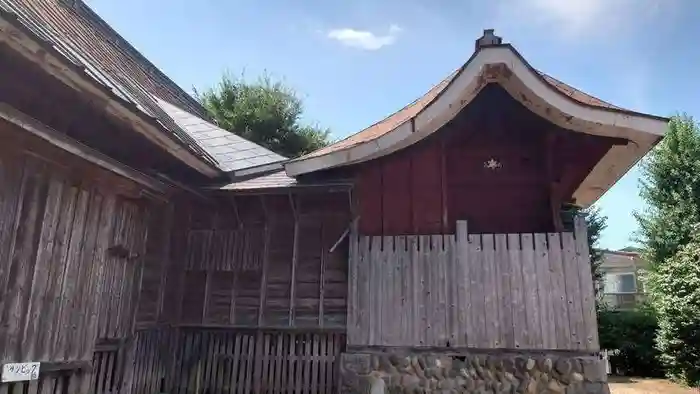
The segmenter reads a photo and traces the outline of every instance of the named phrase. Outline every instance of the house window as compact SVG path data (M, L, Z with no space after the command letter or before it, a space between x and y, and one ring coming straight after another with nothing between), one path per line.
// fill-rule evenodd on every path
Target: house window
M634 273L610 273L605 275L604 293L637 293L636 278Z

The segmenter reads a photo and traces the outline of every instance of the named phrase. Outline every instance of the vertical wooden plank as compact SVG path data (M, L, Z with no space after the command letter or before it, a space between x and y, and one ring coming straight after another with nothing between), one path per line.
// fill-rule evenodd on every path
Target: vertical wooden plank
M278 333L276 337L275 348L275 359L274 368L275 372L274 385L274 393L282 393L282 386L283 364L285 336L283 333Z
M379 263L381 269L380 274L382 308L379 315L381 323L381 340L380 344L387 346L395 345L395 335L396 331L395 324L395 313L393 288L395 259L394 258L394 237L390 236L383 237L382 253L382 257Z
M313 334L313 339L312 343L313 347L312 352L312 373L311 380L312 378L311 387L311 393L318 394L319 384L319 363L322 362L320 357L319 350L319 345L320 337L317 333Z
M408 253L410 253L410 271L411 282L409 299L410 309L410 341L412 345L417 346L423 345L421 340L422 324L420 311L422 286L421 281L421 271L419 249L419 238L414 235L407 237L408 249Z
M292 393L295 391L296 383L296 373L295 369L296 359L296 333L290 333L287 335L288 341L287 364L286 386L285 384L287 393Z
M253 335L247 335L248 346L248 350L246 354L247 358L246 367L245 393L250 393L252 388L253 370L254 366L255 356L257 352L255 344L256 344L256 337Z
M497 348L501 347L501 339L498 302L498 285L496 268L495 243L493 234L482 234L484 262L483 260L484 272L484 284L485 312L484 317L486 321L486 331L488 339L486 343L488 348Z
M432 346L432 329L430 320L432 316L432 307L430 293L431 289L430 278L430 236L420 235L419 238L419 250L420 284L419 290L420 298L419 304L420 316L420 322L421 338L420 342L421 346Z
M358 298L359 294L358 287L358 268L360 255L358 256L359 240L354 227L349 235L348 279L348 283L347 320L347 329L348 341L353 344L359 342L359 324L358 307L359 302Z
M257 322L258 326L264 326L264 310L266 309L267 297L267 290L269 258L270 239L271 231L270 227L266 224L264 231L263 252L262 272L261 275L259 304Z
M584 217L577 216L575 219L575 239L576 253L578 261L577 265L578 269L581 295L581 300L580 298L583 319L584 331L584 340L585 349L592 351L599 351L599 344L595 303L595 296L587 232L587 226Z
M527 332L528 328L527 324L526 299L529 289L525 289L523 285L523 273L521 259L521 247L519 234L508 234L507 238L508 248L508 261L507 265L510 273L510 280L512 308L513 347L517 349L525 347L527 343Z
M535 234L536 256L535 265L538 284L538 307L540 323L539 328L539 333L541 340L540 346L545 349L557 349L557 335L556 330L561 318L561 308L556 298L560 292L560 290L563 285L559 280L560 278L553 274L552 268L553 262L561 262L561 251L559 234ZM560 264L553 263L555 266Z
M438 286L438 269L439 263L437 260L438 254L436 246L437 242L433 240L434 236L425 236L427 243L426 253L424 253L425 263L425 270L427 287L426 296L427 299L426 304L427 308L426 319L428 323L428 334L427 341L428 346L439 346L439 326L438 315L439 311Z
M262 388L263 392L268 392L272 387L271 383L275 381L269 377L273 376L273 370L270 364L270 336L273 335L269 333L265 333L264 341L263 356L263 361L262 380L263 386Z
M336 358L338 352L336 346L336 334L330 334L326 335L327 347L327 353L329 356L330 363L326 369L326 378L327 392L329 393L333 392L336 381L336 375L335 377L336 368L331 367Z
M241 350L242 341L240 333L234 333L233 338L229 338L229 342L233 342L234 344L232 355L232 360L231 367L229 371L229 375L230 379L228 383L230 388L230 392L237 393L239 392L238 388L241 380L241 376L239 373L239 365L241 358L242 353Z
M211 331L207 333L208 339L204 362L204 371L202 388L207 392L215 391L216 376L215 375L217 355L218 351L217 352L219 332Z
M65 262L66 266L64 276L63 284L61 288L61 302L59 307L58 316L59 327L54 344L54 359L62 360L68 357L68 343L72 329L71 324L71 318L76 307L76 303L78 296L76 290L80 267L79 255L82 248L84 230L87 213L89 198L89 194L86 190L81 190L78 197L77 207L75 213L75 220L71 231L70 242Z
M179 362L176 367L178 372L175 383L178 388L180 393L187 391L187 379L190 374L186 362L191 357L192 349L192 337L186 330L181 330L179 333L179 341L182 348L180 352Z
M441 291L441 297L443 301L444 315L443 319L444 333L443 346L453 347L456 335L453 329L453 312L455 312L455 298L452 296L454 275L452 271L453 261L454 235L447 234L443 236L442 266L441 273L442 282Z
M382 317L381 313L383 304L382 291L382 279L381 275L382 265L381 263L382 259L382 237L376 236L371 238L369 266L370 270L369 283L370 290L368 308L369 306L369 345L377 345L381 344Z
M319 327L324 328L324 313L325 301L326 263L327 257L325 229L322 224L320 234L320 258L319 291L319 300L318 321ZM348 302L350 297L348 293Z
M240 352L237 358L238 362L234 364L234 368L233 373L236 378L236 393L241 394L247 394L250 392L246 390L246 367L249 358L249 354L252 349L249 349L248 342L248 335L241 333L237 335L240 340Z
M225 332L217 334L215 350L216 356L215 368L213 374L215 376L214 391L220 393L224 392L224 373L225 357L229 356L226 350L227 342L227 336Z
M235 318L236 314L236 310L237 294L239 272L233 272L233 282L231 286L231 301L229 315L229 324L234 325L237 323Z
M84 343L81 353L81 359L89 359L92 355L94 347L93 345L98 335L100 312L100 304L103 297L103 291L105 284L105 265L108 242L114 222L115 212L115 199L112 197L106 197L102 200L100 217L98 226L96 230L97 235L96 242L93 248L92 253L88 258L92 267L90 278L90 283L92 283L88 297L90 301L87 312L87 323L85 332Z
M446 281L446 262L447 254L444 245L444 239L442 235L435 235L432 242L433 246L433 253L435 265L433 271L435 274L435 279L433 283L433 291L436 296L437 304L435 322L437 335L435 339L437 345L442 347L446 346L449 333L447 328Z
M298 261L299 233L299 219L295 217L294 223L293 238L292 266L291 270L290 287L289 314L289 326L292 327L295 325L296 309L295 310L296 290L296 274Z
M539 292L537 276L537 271L535 265L535 260L536 254L534 242L534 238L532 234L521 234L521 248L522 252L520 261L521 261L523 276L523 288L526 296L524 299L527 319L526 338L526 347L532 349L543 347L539 311ZM539 243L537 247L536 246L538 255L542 253L543 246L538 238Z
M303 334L296 333L294 336L294 341L295 359L296 361L295 366L296 372L296 376L294 380L295 388L295 393L302 393L303 383L303 371L304 367L303 356L303 351L304 347L303 340L304 339Z
M312 355L311 351L312 349L312 334L307 333L303 335L304 339L304 383L305 393L309 394L312 382L311 381L312 373L311 375Z
M499 282L499 315L501 327L502 346L511 349L515 347L514 334L512 327L514 327L513 316L513 301L511 286L511 279L512 273L510 263L510 257L508 248L507 235L499 233L496 237L496 251L498 274L497 279Z
M396 237L395 248L395 253L397 262L396 269L396 291L398 295L397 299L398 305L396 306L398 310L399 318L397 323L399 327L398 345L403 346L407 346L410 342L409 336L410 322L409 293L410 288L409 263L410 263L405 236Z
M488 347L487 338L485 308L485 280L484 257L481 243L482 239L480 235L474 234L468 234L469 255L468 259L470 276L469 281L469 288L471 305L469 319L472 323L473 335L468 337L468 343L469 347L482 348Z
M4 316L5 357L9 356L22 359L27 358L26 349L34 338L23 338L24 328L28 315L26 309L31 297L32 282L36 269L36 250L42 246L37 243L39 242L48 191L48 185L43 174L35 173L24 178L26 184L23 188L24 192L23 198L24 202L18 218L20 223L15 234L14 246L9 262L9 285L5 290L5 296L9 302L5 306L5 311L0 310L0 316ZM42 171L32 164L25 171ZM0 340L3 336L0 332ZM19 383L15 387L20 387Z
M321 333L319 340L319 353L320 358L319 373L319 393L325 394L329 392L329 388L328 383L326 379L326 369L331 367L329 362L330 358L327 352L327 339L329 335L328 333Z
M455 256L455 269L454 283L456 283L457 304L457 335L455 346L461 347L468 346L473 346L473 342L469 338L473 337L475 328L470 317L472 306L468 284L470 284L471 280L469 257L468 225L467 221L457 221L456 225Z
M27 311L28 317L25 325L24 332L26 354L29 360L39 359L37 352L42 345L38 343L41 336L40 331L43 331L39 325L42 314L46 312L44 303L52 269L51 258L53 252L57 230L59 224L63 183L58 180L51 180L49 188L41 235L36 259L37 261L34 276L30 303Z
M58 214L60 215L51 254L47 256L49 273L43 304L43 310L39 317L38 327L56 327L57 321L57 314L61 297L60 291L62 284L65 266L62 262L67 251L70 240L70 231L74 217L73 213L78 189L64 186L61 191L62 195ZM50 359L53 348L53 335L56 330L47 330L39 329L38 332L36 357L41 360Z
M569 323L569 314L566 296L566 280L563 267L561 238L559 233L548 234L549 248L549 286L541 285L540 302L541 308L547 306L547 299L543 299L543 294L547 294L552 304L548 311L552 312L541 311L541 316L543 335L554 332L556 340L556 349L566 349L571 338ZM537 278L546 284L546 270ZM546 261L542 263L546 265Z
M580 287L579 272L578 266L580 262L576 253L575 241L573 233L567 232L561 234L562 240L563 258L562 260L565 279L566 297L566 305L569 313L570 331L570 337L567 349L585 349L585 332L582 307L581 301L582 295Z
M391 269L391 287L392 319L393 317L392 328L393 333L392 336L394 346L401 346L403 342L403 327L402 323L403 309L403 303L401 267L402 263L402 254L403 254L400 237L398 236L393 237L394 250L389 260Z
M358 282L358 305L357 309L358 317L358 342L350 342L353 344L366 345L370 345L370 336L371 326L370 315L371 311L370 306L370 280L371 272L370 268L371 246L370 237L362 236L358 245L359 257L357 268Z
M94 339L89 337L87 332L92 304L91 300L96 297L92 291L98 279L92 272L100 268L95 266L94 252L96 245L100 218L102 210L102 197L98 194L93 192L88 205L89 209L86 215L85 230L84 237L81 249L78 253L80 272L78 280L71 319L72 331L68 340L69 348L68 358L88 360L94 348Z
M444 235L446 258L445 285L447 297L447 311L448 343L450 347L455 347L459 341L459 309L462 305L462 301L459 296L457 273L457 266L458 260L456 246L456 239L455 235Z
M7 185L3 185L3 192L8 194L4 207L8 211L1 217L3 226L1 258L8 263L0 264L0 287L3 291L15 285L11 276L14 269L13 256L17 240L17 233L23 224L21 219L25 202L28 179L31 175L32 170L22 159L19 168L5 168L3 176L7 177ZM0 362L6 362L16 359L15 355L17 340L10 335L10 325L1 324L0 330ZM11 308L5 304L14 301L9 297L2 296L0 300L0 319L5 320L4 310ZM0 385L0 390L8 391L8 385ZM13 175L18 176L13 179Z
M107 230L100 242L100 250L104 251L102 263L103 269L102 276L99 287L102 289L99 300L98 337L102 338L111 337L110 326L114 319L113 302L116 290L115 289L118 277L117 272L120 267L117 264L115 258L107 255L107 249L111 247L123 230L125 223L125 213L123 204L120 199L113 198L114 212L114 220L112 225L108 228L102 230Z

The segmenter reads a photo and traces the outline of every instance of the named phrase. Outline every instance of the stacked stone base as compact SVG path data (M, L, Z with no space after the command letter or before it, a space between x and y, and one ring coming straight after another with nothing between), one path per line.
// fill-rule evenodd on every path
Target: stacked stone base
M503 353L439 351L428 352L405 349L352 351L342 354L340 362L341 393L377 394L400 393L522 393L531 394L552 393L581 394L609 394L604 364L600 357L562 353L554 354Z

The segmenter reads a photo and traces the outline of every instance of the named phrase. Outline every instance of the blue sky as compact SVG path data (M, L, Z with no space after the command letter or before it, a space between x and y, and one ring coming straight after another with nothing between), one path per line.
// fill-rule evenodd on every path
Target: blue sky
M307 121L331 128L336 138L354 133L417 98L468 59L483 28L496 28L496 33L515 46L533 66L592 95L630 109L666 116L682 111L700 118L700 81L695 72L700 60L700 23L700 2L689 0L498 0L487 1L425 0L282 1L222 0L85 0L100 15L155 64L188 91L211 87L226 70L253 78L265 72L295 88L305 100ZM602 241L604 247L619 248L626 246L637 227L631 212L645 208L638 195L639 170L633 169L598 202L610 223Z

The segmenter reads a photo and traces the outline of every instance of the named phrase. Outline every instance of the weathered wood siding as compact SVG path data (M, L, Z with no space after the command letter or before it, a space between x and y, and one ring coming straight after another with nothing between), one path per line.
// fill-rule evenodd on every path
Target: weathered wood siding
M334 245L348 228L350 219L347 193L317 193L320 195L280 195L226 197L217 204L204 207L195 207L187 214L181 210L178 215L189 216L186 232L178 242L184 245L179 258L182 268L181 290L178 323L185 325L262 327L345 327L347 288L347 240L331 251ZM345 204L338 208L318 209L337 198Z
M160 250L149 242L149 226L157 234L161 226L154 222L165 205L141 196L142 189L133 183L59 150L4 124L0 124L0 137L3 141L0 151L0 323L0 364L22 361L41 361L42 365L40 380L29 383L0 384L0 393L19 392L27 387L29 392L84 393L90 388L91 376L87 371L92 361L96 343L107 338L126 340L134 330L136 307L140 297L145 301L139 309L144 322L154 322L153 314L159 311L160 298L151 301L150 290L142 289L142 276L149 280L155 275L149 267L163 265ZM127 255L108 252L118 245Z
M350 248L350 264L348 324L348 345L373 346L465 347L480 348L599 350L591 272L585 225L580 219L576 225L576 233L524 234L468 234L466 221L457 222L457 234L384 237L354 236Z

